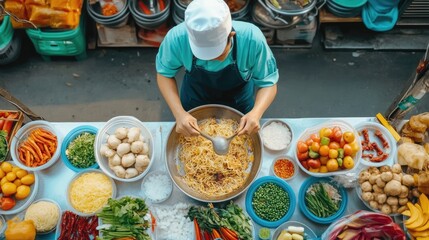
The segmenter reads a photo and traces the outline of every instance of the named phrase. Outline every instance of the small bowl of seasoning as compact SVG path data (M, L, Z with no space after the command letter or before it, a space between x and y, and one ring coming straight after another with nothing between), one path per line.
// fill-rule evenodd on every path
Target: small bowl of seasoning
M171 194L173 189L173 185L171 180L169 176L166 172L158 170L159 171L153 171L148 173L143 180L141 186L143 198L152 203L160 203L165 201L169 198Z
M297 167L295 162L292 157L288 156L280 156L276 158L275 158L271 166L271 171L273 175L284 180L289 180L293 179L296 175L297 171Z
M264 123L261 129L261 134L264 146L268 149L272 151L287 151L292 142L293 134L291 129L289 125L283 121L273 119L268 121Z

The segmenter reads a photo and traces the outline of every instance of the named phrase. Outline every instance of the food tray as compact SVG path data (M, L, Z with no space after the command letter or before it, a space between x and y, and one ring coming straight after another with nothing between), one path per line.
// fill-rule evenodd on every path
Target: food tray
M28 171L37 171L46 169L53 165L57 161L60 156L61 142L61 138L59 132L52 124L46 121L42 120L33 121L24 125L23 127L19 129L15 136L13 138L11 146L11 155L14 162L17 166ZM23 164L19 158L18 148L23 140L26 140L31 131L38 128L42 128L47 130L57 137L57 147L55 151L50 160L44 164L40 166L36 167L29 167Z
M151 132L145 127L141 121L134 117L130 116L119 116L111 119L99 130L96 136L94 148L96 160L101 170L105 173L110 177L116 180L124 182L131 182L139 180L143 178L149 171L155 160L155 156L153 138ZM146 140L149 146L149 154L150 162L145 171L134 177L128 179L117 177L108 165L108 159L100 154L100 150L101 146L106 143L109 135L114 134L114 132L118 127L123 127L127 128L136 127L141 129L141 133Z
M321 128L325 128L337 126L341 128L342 132L349 131L353 132L358 145L360 148L361 144L360 139L357 137L358 135L357 131L348 123L344 121L340 120L336 120L334 121L330 120L320 124L306 129L298 138L296 142L300 141L304 141L309 138L310 138L311 134L318 133ZM354 167L350 169L338 170L334 172L320 173L311 172L303 167L301 163L297 163L301 170L310 175L316 177L325 177L337 175L342 175L356 171L358 167L362 152L359 150L353 158L354 162ZM297 157L296 145L295 147L295 156Z
M8 147L10 148L13 137L15 136L17 132L21 127L23 123L24 117L23 113L21 111L11 110L0 110L0 112L18 113L19 113L17 119L14 120L14 122L15 122L11 132L9 141L8 142ZM0 116L0 119L4 119L5 118L1 118Z
M364 139L360 132L364 129L369 129L368 134L371 142L376 142L379 147L383 149L385 153L389 154L388 158L381 162L371 162L366 159L362 158L362 148L361 151L361 156L360 161L363 165L370 166L379 167L385 165L389 165L389 166L393 165L397 156L397 144L394 138L384 126L375 122L363 122L354 126L359 135L362 143L363 138ZM390 148L384 149L382 143L378 137L376 137L374 133L376 130L380 130L382 134L388 143ZM373 155L376 155L375 151Z

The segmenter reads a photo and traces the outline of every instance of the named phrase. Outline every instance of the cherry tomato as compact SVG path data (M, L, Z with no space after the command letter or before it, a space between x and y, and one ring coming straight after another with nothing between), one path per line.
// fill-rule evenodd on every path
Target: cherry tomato
M330 128L324 128L324 129L321 134L321 137L326 137L331 138L331 137L333 133L332 129Z
M319 152L320 146L319 142L313 142L311 146L310 147L311 150L315 152Z
M350 143L351 143L355 140L355 136L354 136L353 132L347 131L345 133L344 131L343 137L345 141L345 142Z
M305 161L300 161L301 164L304 168L308 170L309 168L307 161L303 160Z
M310 137L309 139L307 139L305 143L308 145L306 146L312 146L310 145L314 142L313 141Z
M308 151L308 145L302 141L298 141L297 145L297 149L299 153L304 153Z
M321 164L320 160L316 159L312 159L307 161L309 167L313 169L317 169L320 168Z
M351 145L349 144L345 144L343 147L344 151L344 155L346 156L350 156L353 155L353 150Z
M320 146L319 150L319 154L322 156L328 156L329 152L329 148L330 149L328 146L324 145L325 146Z
M336 159L338 156L338 151L335 149L330 149L329 152L329 158L332 159Z
M303 161L308 159L309 157L308 150L307 152L301 153L299 153L297 154L298 160Z
M320 138L318 134L316 133L312 134L310 137L313 141L314 142L320 143Z
M327 156L321 156L320 159L320 161L322 165L326 165L328 160L329 160L329 157Z
M8 197L2 197L0 200L0 208L3 210L9 210L11 209L16 205L16 201L12 198Z
M333 133L332 141L333 140L336 142L340 143L343 135L341 129L339 129Z
M328 146L329 146L330 149L336 149L336 150L340 148L340 144L337 142L334 141L330 142Z

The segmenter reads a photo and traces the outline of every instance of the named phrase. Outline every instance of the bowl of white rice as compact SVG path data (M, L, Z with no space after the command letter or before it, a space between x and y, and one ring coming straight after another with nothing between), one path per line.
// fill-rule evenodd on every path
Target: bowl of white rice
M144 178L141 185L142 195L145 200L151 203L160 203L166 201L171 195L173 188L173 184L171 179L169 175L164 171L159 170L155 171L150 171Z
M37 234L47 234L55 230L57 225L61 218L61 209L59 205L56 201L49 199L44 198L36 201L31 204L27 209L24 216L24 220L31 220L34 222Z
M273 119L265 122L261 129L261 135L264 146L269 150L274 151L287 151L291 144L293 137L293 133L291 127L285 122L281 120Z

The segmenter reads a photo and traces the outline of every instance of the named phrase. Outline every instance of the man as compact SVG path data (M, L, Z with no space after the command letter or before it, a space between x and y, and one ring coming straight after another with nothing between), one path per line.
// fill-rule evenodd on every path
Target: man
M169 31L161 45L156 58L157 80L160 90L176 120L176 131L187 136L198 135L198 127L196 119L186 111L195 107L206 104L223 104L234 108L244 113L238 128L238 134L258 132L260 126L259 122L263 114L275 98L277 91L278 71L274 57L261 31L254 25L246 22L232 21L230 11L224 0L194 0L188 6L185 12L185 22L176 26ZM175 76L181 67L185 67L186 71L179 96ZM255 85L258 89L254 100Z

